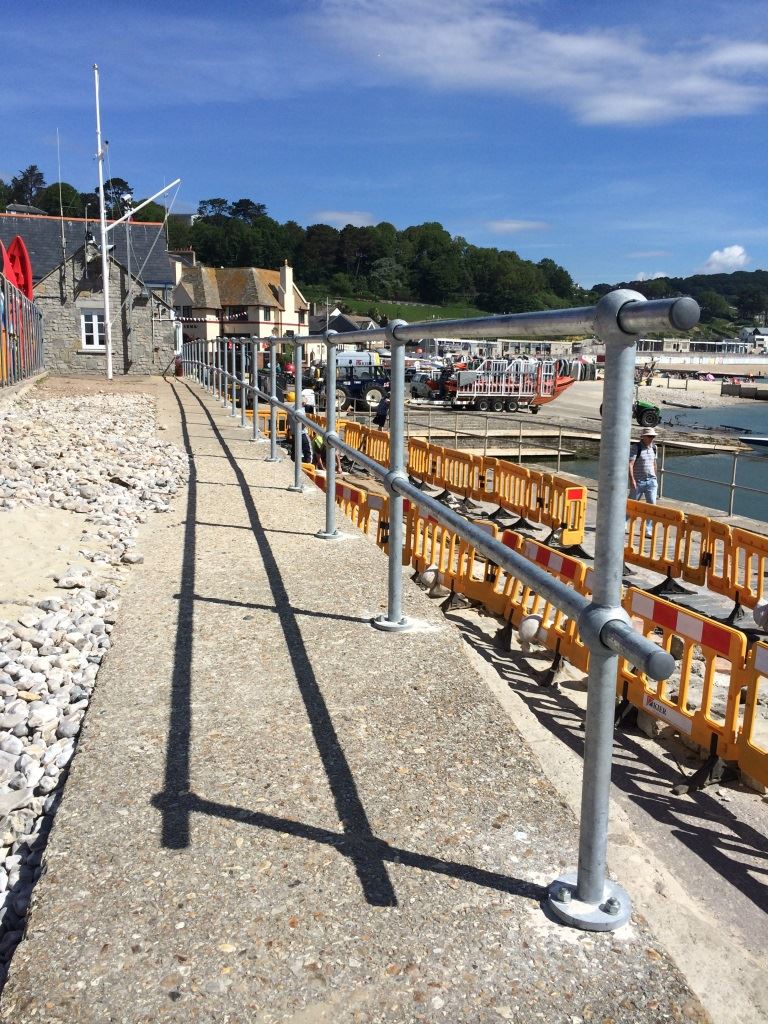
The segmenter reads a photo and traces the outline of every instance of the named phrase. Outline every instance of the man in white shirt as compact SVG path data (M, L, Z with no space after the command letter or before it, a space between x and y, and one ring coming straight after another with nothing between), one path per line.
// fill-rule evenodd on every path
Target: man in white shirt
M315 394L312 388L303 388L301 392L301 401L303 409L307 415L314 415L315 411Z
M656 471L656 447L654 443L656 432L653 428L644 428L638 442L632 446L629 464L630 492L630 498L634 500L640 500L644 498L648 504L656 504L658 489L658 483ZM646 536L652 536L651 523L646 522Z

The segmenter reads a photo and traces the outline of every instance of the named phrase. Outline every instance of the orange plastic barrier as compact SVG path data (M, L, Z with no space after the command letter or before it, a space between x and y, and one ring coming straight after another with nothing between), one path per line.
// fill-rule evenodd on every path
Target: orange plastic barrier
M439 454L439 474L435 480L435 484L464 497L477 497L481 500L487 500L482 483L485 478L483 460L467 453L448 448L441 448Z
M685 516L681 511L630 499L626 502L629 527L625 544L624 557L626 562L677 578L682 575L683 563L682 553L685 534ZM651 535L646 535L649 530Z
M498 566L476 551L475 547L467 541L462 540L459 545L456 589L471 600L476 601L490 608L491 604L490 599L494 581L499 570ZM484 519L483 521L474 521L474 525L486 533L494 540L498 539L499 529L492 523Z
M759 783L768 786L768 720L759 716L758 711L761 701L763 706L768 702L768 642L761 641L752 647L743 675L742 684L746 691L746 699L743 707L744 715L737 743L739 767Z
M585 486L573 484L556 476L551 479L548 510L548 524L554 530L561 530L561 542L564 547L581 544L584 538L586 524L587 490Z
M707 571L710 560L710 521L709 517L697 514L687 513L685 517L683 546L681 558L681 576L687 582L702 586L706 583Z
M358 451L365 453L365 429L361 424L351 421L344 421L343 431L339 430L342 440L348 445Z
M430 483L438 476L440 459L439 451L432 444L411 437L408 441L408 472L418 479Z
M530 485L531 475L528 469L513 463L488 457L484 459L486 467L486 476L490 478L490 489L486 499L520 516L526 516L530 506Z
M389 432L368 428L363 428L364 434L366 440L364 451L367 455L382 466L389 466L390 454Z
M285 439L288 435L288 414L283 411L278 409L276 412L276 428L277 436ZM260 408L258 414L258 428L260 433L269 437L270 423L270 410L263 410ZM252 418L252 411L250 415Z
M763 536L734 526L731 531L731 592L742 606L752 608L766 596L766 573L768 573L768 537Z
M623 659L619 663L619 694L626 686L626 695L631 703L662 720L703 747L725 759L736 760L740 697L746 652L746 637L738 631L631 587L626 596L625 607L632 618L641 621L643 636L654 638L661 631L661 646L669 652L674 636L683 643L677 678L660 682L650 680ZM701 692L697 692L697 680L701 678Z
M445 586L462 593L458 584L459 550L459 540L455 534L430 517L423 517L416 506L410 506L406 519L406 540L404 546L404 565L407 561L420 572L431 567L436 567L440 573L441 581Z
M724 523L716 520L710 520L709 531L708 560L706 583L708 589L716 593L732 597L732 545L731 528Z
M577 634L576 623L521 580L510 575L505 591L507 601L503 616L517 626L526 615L540 616L539 639L549 649L556 652L579 667L585 667L582 652L585 648L578 649L574 644ZM522 538L518 551L532 562L546 569L552 576L570 585L579 592L583 591L586 568L582 562L528 538Z

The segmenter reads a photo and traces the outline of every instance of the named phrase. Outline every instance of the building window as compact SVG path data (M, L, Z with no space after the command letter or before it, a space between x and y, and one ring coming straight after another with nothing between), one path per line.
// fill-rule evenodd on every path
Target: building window
M82 349L92 351L105 349L105 328L103 311L81 311L81 333Z
M304 310L299 310L298 315L298 319L299 325L305 325L306 321L306 314Z
M225 315L230 318L240 318L244 319L247 315L247 307L242 305L235 306L227 306L225 309Z
M271 321L272 315L271 307L263 307L263 321Z

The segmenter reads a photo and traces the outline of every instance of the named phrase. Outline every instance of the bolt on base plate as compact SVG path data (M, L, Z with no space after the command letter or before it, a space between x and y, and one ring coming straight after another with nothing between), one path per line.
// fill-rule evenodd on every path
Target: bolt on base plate
M286 488L289 492L303 493L306 489L303 485L295 486L297 485L291 485Z
M415 624L406 617L394 622L387 619L384 615L380 615L371 620L371 625L378 630L394 632L405 631L412 629Z
M610 931L618 929L629 921L632 910L630 897L624 889L616 883L605 879L603 898L599 903L586 903L576 899L577 871L572 871L561 875L549 885L547 893L547 904L557 917L567 924L583 930L594 931Z
M335 529L333 533L329 533L325 530L321 530L316 532L314 536L318 539L325 540L335 540L339 539L344 535L339 531Z

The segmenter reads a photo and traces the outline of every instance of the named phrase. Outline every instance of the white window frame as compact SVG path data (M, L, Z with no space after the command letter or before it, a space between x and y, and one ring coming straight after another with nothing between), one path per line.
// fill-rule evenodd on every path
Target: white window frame
M87 343L86 319L92 319L92 325L90 333L98 339L100 335L104 339L106 335L104 321L104 309L80 309L81 347L81 351L88 352L104 352L106 348L105 339L100 343ZM99 325L98 317L101 317L101 324ZM94 323L93 318L97 318Z

